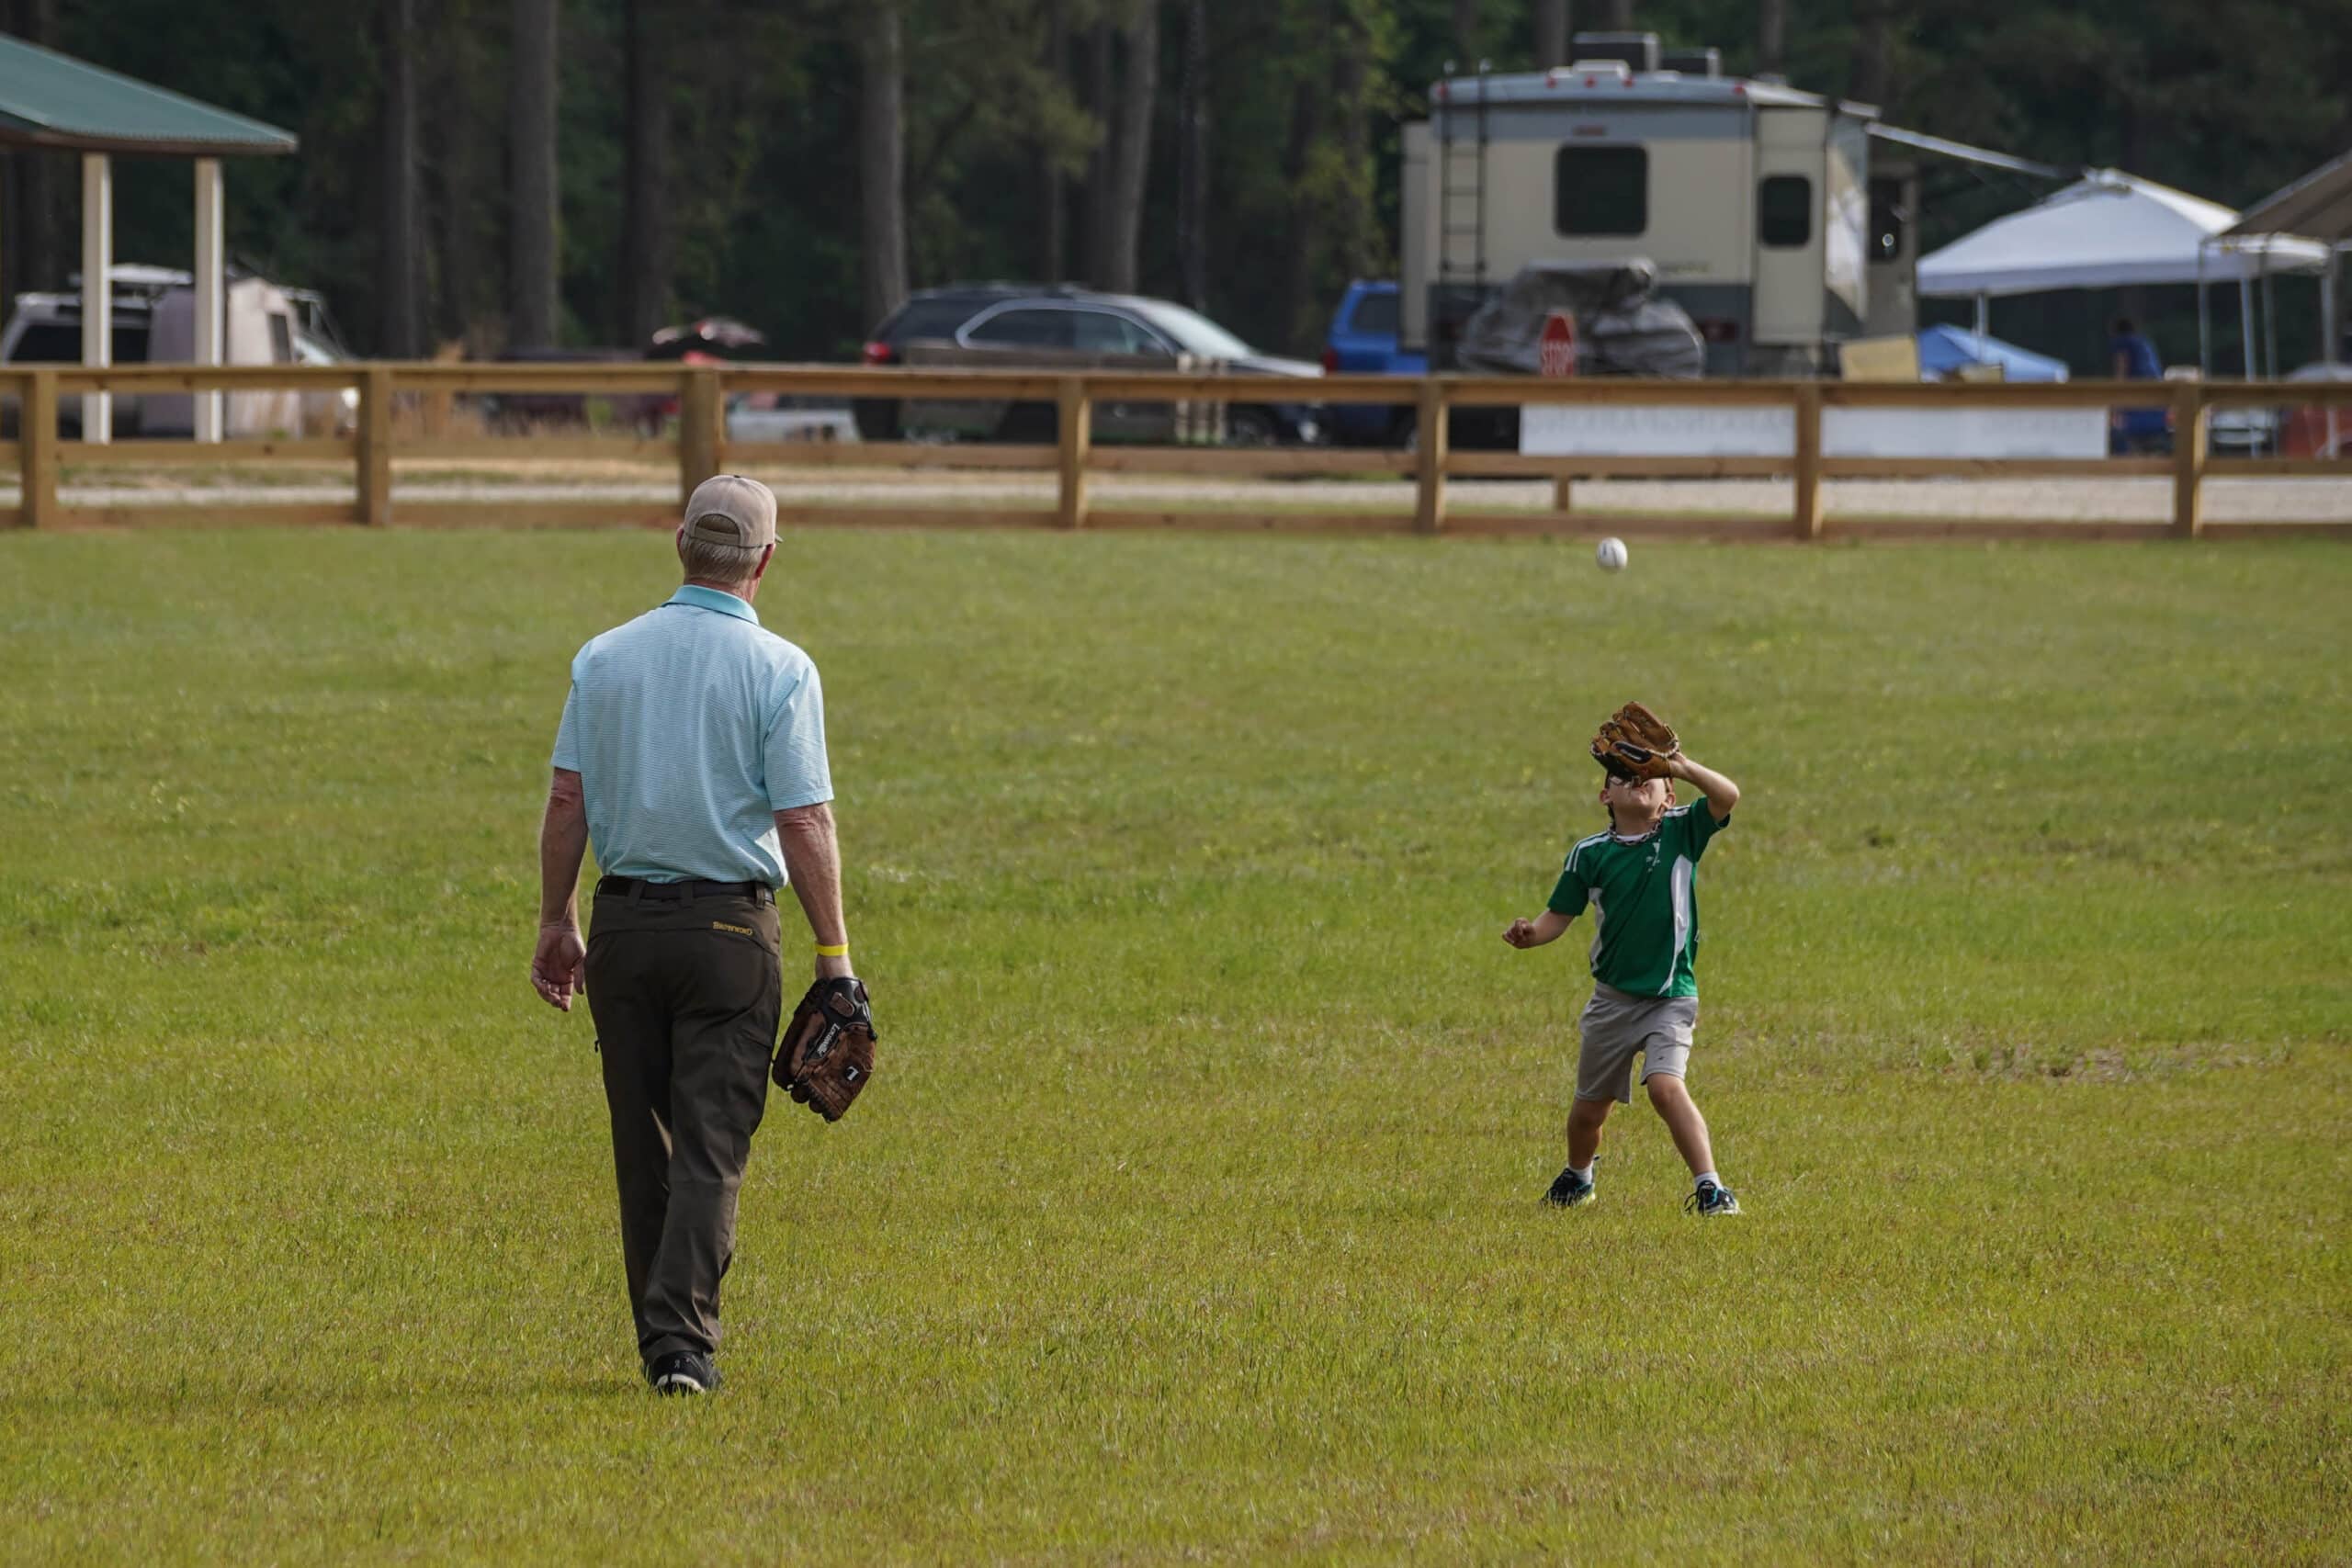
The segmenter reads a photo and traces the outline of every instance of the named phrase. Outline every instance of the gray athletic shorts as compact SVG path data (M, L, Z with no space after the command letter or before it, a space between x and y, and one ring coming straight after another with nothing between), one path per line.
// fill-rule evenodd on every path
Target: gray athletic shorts
M1633 995L1599 983L1579 1021L1580 1044L1576 1099L1630 1102L1633 1059L1637 1053L1644 1056L1642 1078L1657 1074L1683 1077L1698 1014L1696 997L1662 998Z

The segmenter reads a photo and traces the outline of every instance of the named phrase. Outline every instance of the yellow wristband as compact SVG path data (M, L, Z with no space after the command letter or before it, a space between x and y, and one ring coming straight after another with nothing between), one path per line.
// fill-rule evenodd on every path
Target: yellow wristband
M815 947L816 955L826 957L841 957L848 955L849 948L846 943L834 944L817 943Z

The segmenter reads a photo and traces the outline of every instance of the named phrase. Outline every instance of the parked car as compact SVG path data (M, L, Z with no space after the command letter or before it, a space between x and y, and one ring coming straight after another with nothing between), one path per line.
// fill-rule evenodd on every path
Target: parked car
M1322 362L1327 373L1424 376L1428 369L1427 355L1399 350L1399 287L1392 280L1358 279L1351 282L1332 316ZM1409 439L1415 417L1411 407L1372 404L1335 404L1330 409L1332 439L1341 444L1398 446Z
M729 398L726 416L726 432L729 441L748 443L786 441L855 441L860 438L853 415L842 400L774 392L745 392Z
M2352 412L2336 406L2297 404L2284 394L2277 406L2233 405L2214 408L2207 417L2209 448L2215 454L2234 457L2270 456L2335 458L2352 456ZM2283 378L2286 383L2352 380L2352 365L2316 361L2301 367Z
M312 290L286 288L232 267L225 279L224 357L228 364L335 364L349 360L322 298ZM195 305L192 276L185 271L139 264L116 264L108 272L111 298L110 362L116 366L187 362L195 356ZM68 290L20 293L0 334L0 363L78 365L82 360L82 297L76 274ZM356 390L336 392L233 391L225 399L226 433L232 436L266 435L309 428L343 433L356 424ZM110 421L116 437L186 436L193 432L194 399L181 394L115 395ZM59 403L60 430L69 440L81 434L82 399L69 396ZM16 428L15 399L6 402L5 430Z
M601 414L616 426L634 429L645 435L656 434L675 412L675 397L666 392L618 393L590 395L576 391L507 389L481 394L472 400L489 429L503 434L523 434L541 430L595 425ZM501 364L561 366L634 365L641 362L643 355L628 348L608 347L512 347L497 357Z
M660 328L651 334L643 356L649 360L672 360L692 363L761 360L768 342L763 333L734 318L713 316Z
M1066 288L992 283L922 291L877 326L864 345L865 364L1061 370L1090 368L1173 370L1186 358L1238 374L1320 378L1317 365L1261 353L1197 311L1167 300ZM871 441L926 434L956 439L1052 440L1057 424L1054 405L998 400L859 400L854 406L860 434ZM1272 403L1236 402L1224 405L1221 438L1237 445L1314 444L1326 438L1326 412L1305 388L1301 399ZM1109 401L1094 408L1092 431L1098 441L1166 442L1174 438L1182 405L1165 402Z

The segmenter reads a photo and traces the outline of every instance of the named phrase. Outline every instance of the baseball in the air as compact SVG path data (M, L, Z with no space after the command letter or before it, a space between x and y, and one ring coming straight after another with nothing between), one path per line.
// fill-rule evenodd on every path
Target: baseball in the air
M1616 537L1608 537L1600 541L1596 549L1596 563L1601 570L1611 572L1622 570L1628 563L1628 551L1623 542Z

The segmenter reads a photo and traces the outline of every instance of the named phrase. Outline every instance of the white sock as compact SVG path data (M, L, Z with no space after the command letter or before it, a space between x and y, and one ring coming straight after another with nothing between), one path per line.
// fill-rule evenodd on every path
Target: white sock
M1593 1179L1593 1164L1589 1162L1583 1168L1569 1167L1570 1173L1580 1181L1589 1183Z
M1697 1175L1694 1180L1694 1190L1712 1184L1719 1187L1723 1185L1714 1170L1710 1169Z

